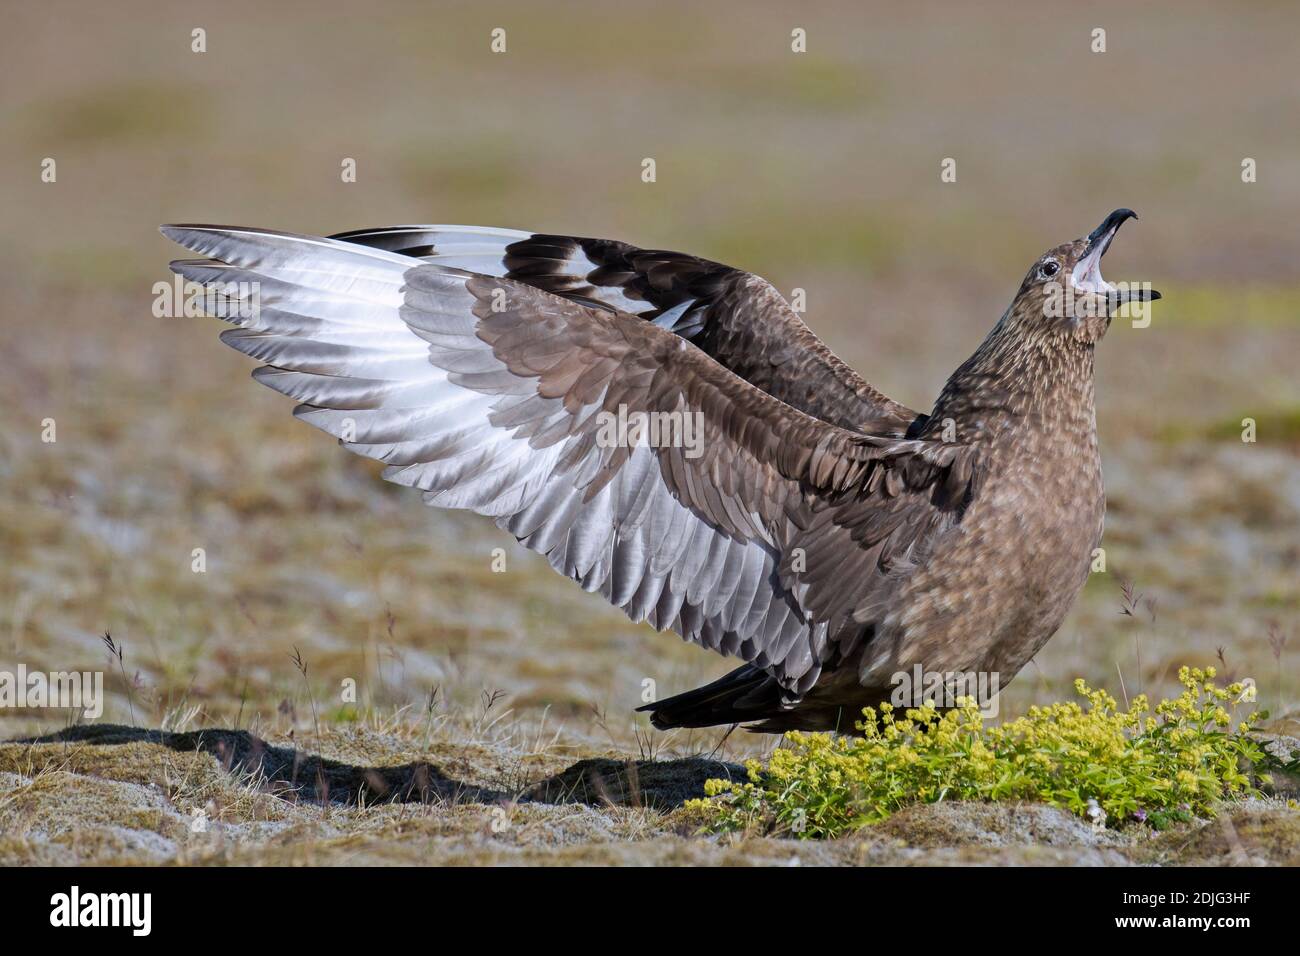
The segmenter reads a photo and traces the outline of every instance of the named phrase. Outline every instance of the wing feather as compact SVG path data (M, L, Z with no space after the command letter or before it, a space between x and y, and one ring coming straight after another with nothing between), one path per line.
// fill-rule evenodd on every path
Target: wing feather
M587 590L599 592L633 618L675 630L689 641L754 663L775 677L792 703L816 681L823 664L840 657L870 626L861 609L897 583L898 570L961 519L960 497L948 486L972 474L962 450L896 434L866 435L807 414L747 381L674 332L636 316L564 297L509 276L482 274L401 253L411 237L403 232L370 235L371 246L257 230L183 225L163 232L208 259L180 261L172 268L207 287L260 282L263 306L237 318L222 340L264 363L256 378L301 403L294 413L360 453L387 463L385 478L421 489L428 504L484 513ZM676 441L610 441L602 431L620 415L677 416ZM647 295L681 281L677 254L657 253L631 269L606 261L595 273L641 275ZM467 230L457 234L459 263L485 262L510 235ZM687 446L682 415L698 419L698 444ZM572 250L559 236L548 247Z
M573 301L638 316L687 339L730 371L782 401L815 417L854 430L901 437L922 425L924 417L881 394L834 354L767 281L748 272L692 255L665 250L647 250L619 241L470 226L422 225L357 230L333 236L337 240L416 256L437 264L510 279Z

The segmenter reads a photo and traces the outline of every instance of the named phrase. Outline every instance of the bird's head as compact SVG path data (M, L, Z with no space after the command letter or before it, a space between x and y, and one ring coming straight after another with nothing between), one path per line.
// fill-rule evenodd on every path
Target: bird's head
M1120 226L1129 219L1138 217L1131 209L1122 208L1114 211L1095 229L1086 236L1058 246L1043 254L1026 274L1013 308L1021 322L1041 330L1046 330L1088 343L1096 342L1104 335L1115 313L1128 302L1150 302L1162 297L1146 283L1109 283L1101 276L1101 262Z

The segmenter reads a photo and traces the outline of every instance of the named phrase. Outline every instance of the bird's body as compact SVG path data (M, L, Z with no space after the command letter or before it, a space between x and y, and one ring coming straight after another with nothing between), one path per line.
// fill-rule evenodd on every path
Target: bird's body
M642 250L617 242L463 227L391 227L319 239L224 227L165 226L168 236L212 259L174 263L175 270L209 287L253 279L261 285L255 314L236 315L224 341L264 362L258 380L301 401L296 414L337 436L353 450L389 463L384 477L422 489L427 503L485 513L561 571L639 619L746 663L716 683L646 706L659 728L745 722L764 730L852 728L863 707L891 698L901 673L991 674L1005 684L1055 632L1082 586L1101 533L1104 501L1093 404L1093 350L1119 300L1096 266L1127 211L1120 209L1087 238L1056 248L1035 263L1011 306L978 351L953 374L930 413L921 415L881 395L829 351L768 283L748 273L679 253ZM700 442L609 441L608 420L627 414L698 420ZM1045 304L1053 278L1095 311L1071 305L1057 318Z
M1071 361L1049 366L1033 388L1016 394L1024 379L1014 368L989 367L979 383L963 380L959 371L931 415L928 431L940 431L946 419L959 435L971 435L972 467L979 475L962 520L937 539L927 560L903 581L873 623L874 631L853 669L853 679L827 682L828 705L856 718L862 708L890 698L897 674L911 674L915 666L947 673L999 675L999 683L1017 673L1058 628L1087 579L1093 550L1100 541L1105 505L1093 407L1091 353L1082 349ZM809 723L797 712L788 719L777 718L782 729L823 727L834 718L825 712ZM821 695L815 690L798 711L815 705ZM1006 382L1005 390L989 388L993 381ZM979 401L997 394L994 404Z

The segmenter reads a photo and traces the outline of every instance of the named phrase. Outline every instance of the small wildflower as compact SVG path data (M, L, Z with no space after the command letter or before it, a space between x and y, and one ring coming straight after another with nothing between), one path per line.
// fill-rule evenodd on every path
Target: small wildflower
M1100 830L1105 828L1107 817L1106 813L1094 798L1087 799L1085 815L1092 823L1094 828Z
M1123 711L1112 696L1077 679L1073 685L1081 700L1031 707L1025 716L996 726L986 725L973 699L942 712L930 704L897 712L887 702L864 710L858 738L790 732L765 769L755 761L748 762L748 783L709 782L705 799L687 803L713 830L780 832L805 838L834 836L883 819L908 804L946 800L1034 800L1067 808L1100 828L1128 821L1154 826L1193 815L1213 816L1215 803L1224 796L1257 794L1254 766L1264 758L1258 744L1247 736L1252 713L1231 727L1237 705L1254 697L1251 682L1222 689L1214 685L1215 670L1183 667L1178 671L1183 693L1153 705L1141 694Z

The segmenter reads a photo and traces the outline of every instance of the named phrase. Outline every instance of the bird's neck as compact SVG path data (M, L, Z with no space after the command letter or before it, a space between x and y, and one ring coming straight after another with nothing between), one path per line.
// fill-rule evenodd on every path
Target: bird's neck
M1091 434L1095 428L1094 393L1094 346L1065 335L1027 334L1005 315L975 353L954 372L942 391L932 413L929 428L937 430L947 424L958 442L978 443L1009 438L1012 434L1054 428Z

